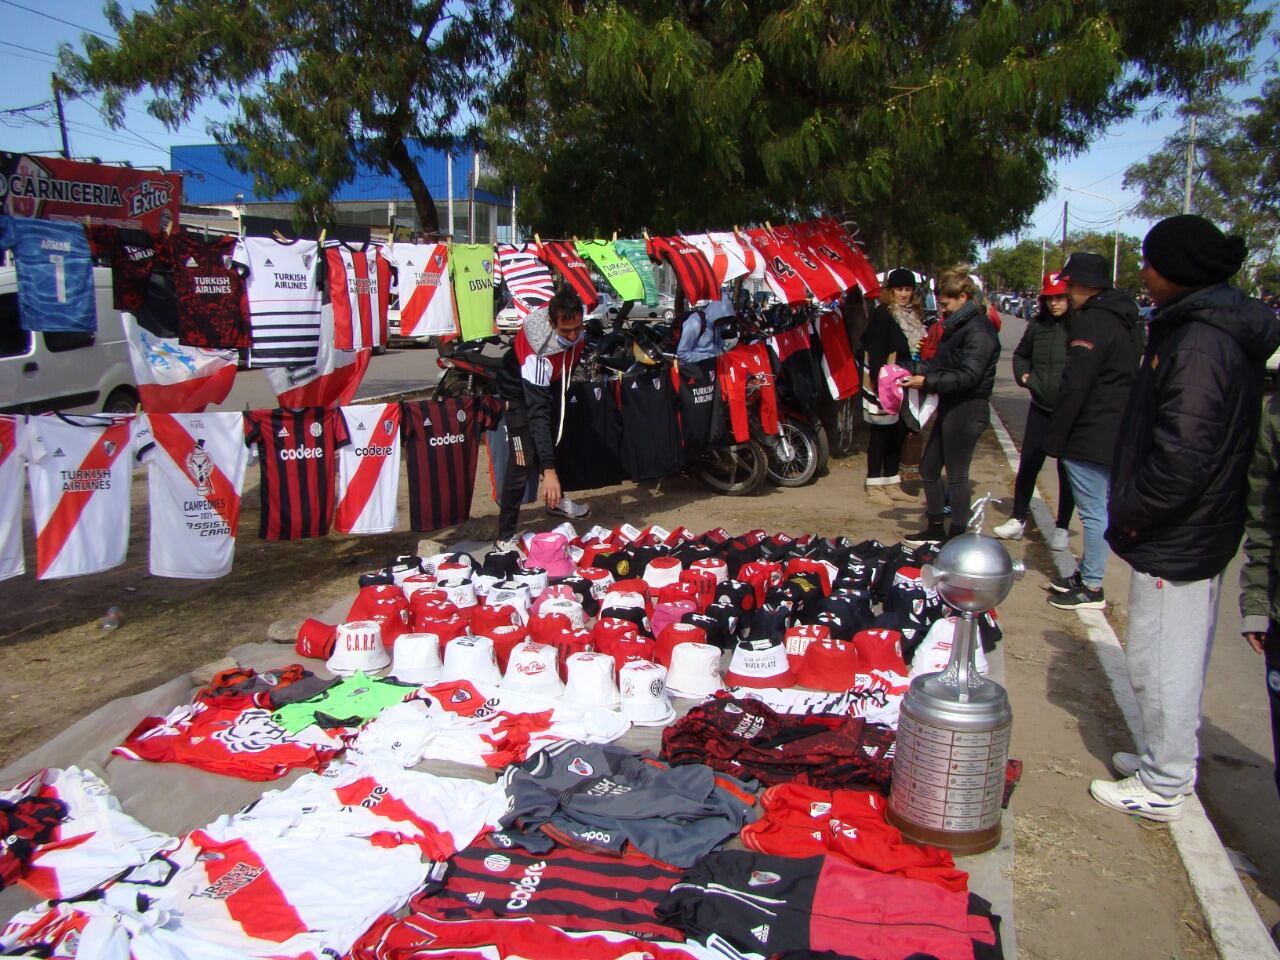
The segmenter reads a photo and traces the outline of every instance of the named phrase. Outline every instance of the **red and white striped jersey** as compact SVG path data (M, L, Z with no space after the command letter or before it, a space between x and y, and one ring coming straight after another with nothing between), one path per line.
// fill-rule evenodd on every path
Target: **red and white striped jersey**
M449 246L442 243L427 244L395 243L385 248L385 254L397 271L396 287L399 306L401 335L450 337L456 334L457 328L452 287L448 268Z
M28 418L22 430L23 451L27 460L36 538L37 578L50 579L95 573L115 567L124 562L128 543L134 439L134 417L65 417L51 415Z
M368 534L389 532L397 526L397 503L401 457L400 429L401 408L398 402L383 404L350 405L342 408L352 443L339 450L338 479L338 501L334 522L336 529L343 533Z
M324 249L327 274L328 309L332 311L335 347L339 350L352 351L386 345L387 338L390 285L390 265L379 246L371 244L353 247L341 241L326 242Z
M148 463L150 530L150 574L156 576L211 580L229 573L232 567L248 452L245 446L242 415L233 411L192 414L147 414L137 437L138 459Z
M0 416L0 581L25 573L22 533L22 474L24 458L19 439L23 426L21 421L11 416Z
M536 244L497 244L498 269L495 273L495 281L500 280L505 284L521 319L532 311L546 306L554 294L553 278L547 266L538 256Z
M684 235L684 239L702 251L710 263L720 286L746 275L750 272L745 261L741 246L735 242L727 244L712 234Z
M730 256L736 256L742 260L746 271L744 276L753 279L764 279L764 268L763 261L749 241L735 232L713 232L708 235L727 250Z

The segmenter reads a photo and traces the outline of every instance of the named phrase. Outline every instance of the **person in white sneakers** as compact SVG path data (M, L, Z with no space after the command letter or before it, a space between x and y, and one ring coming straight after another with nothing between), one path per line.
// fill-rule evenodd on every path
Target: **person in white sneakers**
M992 529L995 535L1003 539L1020 540L1024 532L1036 480L1047 456L1043 444L1052 419L1052 412L1066 365L1068 346L1068 331L1072 310L1065 282L1056 272L1043 276L1037 313L1029 323L1013 355L1013 369L1016 382L1030 392L1030 400L1014 489L1014 500L1010 519ZM1052 550L1065 550L1068 545L1068 528L1075 509L1074 500L1064 464L1057 460L1058 506L1056 526L1049 543Z
M545 307L534 311L527 316L498 375L499 390L505 402L510 461L501 492L498 543L513 540L531 471L539 472L547 512L577 520L589 514L589 507L576 503L563 494L556 467L556 445L562 433L565 392L570 375L582 353L584 342L583 304L573 292L562 288Z

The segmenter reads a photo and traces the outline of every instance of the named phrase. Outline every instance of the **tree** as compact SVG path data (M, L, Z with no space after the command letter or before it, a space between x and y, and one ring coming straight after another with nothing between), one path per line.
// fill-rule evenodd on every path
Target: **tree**
M1142 261L1141 240L1133 235L1121 233L1119 239L1118 271L1115 286L1136 296L1143 291L1143 284L1139 273ZM1088 230L1072 232L1068 235L1067 255L1076 252L1091 252L1105 256L1110 264L1114 261L1116 248L1116 233ZM1067 259L1061 255L1059 246L1051 245L1047 270L1058 270Z
M1051 244L1048 253L1040 240L1025 239L1012 247L993 247L989 250L986 262L980 265L979 271L989 286L994 289L1022 292L1040 289L1042 262L1052 264L1058 254ZM1045 260L1046 255L1052 259Z
M210 126L210 133L224 148L230 163L255 177L255 190L264 196L297 191L296 225L319 226L332 220L331 196L338 187L352 179L361 160L400 178L411 193L422 229L439 231L435 202L409 152L409 143L447 147L483 103L486 87L508 48L506 9L502 0L348 0L338 3L299 3L294 0L158 0L154 8L126 15L117 0L110 0L105 9L108 22L119 38L114 45L86 33L83 54L64 45L60 56L66 79L82 91L100 91L108 123L123 125L125 97L149 88L148 112L172 129L189 120L200 103L211 99L235 110L232 120Z
M1215 222L1227 232L1242 235L1249 250L1251 281L1256 282L1275 263L1280 239L1280 103L1280 82L1273 79L1263 86L1262 95L1237 106L1222 96L1195 100L1180 107L1177 113L1187 120L1197 118L1191 210ZM1183 212L1189 124L1164 141L1160 149L1125 171L1124 187L1140 190L1142 197L1133 212L1152 219L1163 219Z
M490 148L499 166L521 185L524 219L554 233L707 227L826 210L857 221L875 259L893 263L893 244L901 243L923 268L937 266L976 240L991 240L1023 225L1049 188L1049 161L1081 149L1110 122L1130 115L1136 103L1149 94L1180 95L1195 84L1238 75L1268 16L1249 11L1246 0L1177 0L1154 7L1149 0L1055 0L1027 5L995 0L964 3L854 0L782 0L776 3L627 0L514 0L515 55L490 117Z

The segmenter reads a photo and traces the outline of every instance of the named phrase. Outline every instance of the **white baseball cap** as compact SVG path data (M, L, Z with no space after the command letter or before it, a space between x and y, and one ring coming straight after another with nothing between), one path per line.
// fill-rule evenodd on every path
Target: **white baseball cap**
M452 639L445 648L442 678L446 681L467 680L477 684L498 684L501 679L492 639L488 637L465 636Z
M332 673L342 676L349 676L359 672L370 674L378 672L390 665L391 660L382 642L381 629L377 622L370 620L361 620L338 625L334 650L326 665Z
M504 689L533 693L554 698L563 695L564 687L558 671L558 648L548 644L543 644L530 640L524 640L516 645L511 652L502 685Z
M687 642L676 645L672 652L671 663L667 678L667 689L673 695L684 698L701 700L722 689L720 666L721 651L716 647L705 643Z
M632 661L624 665L619 672L621 711L624 717L632 723L641 726L664 726L674 719L675 711L666 694L665 685L666 669L658 665L647 661Z
M420 684L431 683L441 680L442 672L439 636L433 633L406 633L400 635L395 641L393 653L392 675L404 682Z
M611 655L597 652L584 652L571 655L567 661L568 680L564 696L567 701L578 704L617 710L620 704L620 693L615 677L614 659Z

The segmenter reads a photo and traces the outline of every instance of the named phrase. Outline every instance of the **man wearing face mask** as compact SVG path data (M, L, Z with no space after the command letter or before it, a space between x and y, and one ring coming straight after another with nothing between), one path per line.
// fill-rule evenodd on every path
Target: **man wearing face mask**
M531 472L536 470L541 480L543 500L549 513L576 519L589 515L589 508L564 496L556 467L556 445L562 433L565 394L570 374L582 354L584 342L583 306L576 294L564 288L554 295L546 308L533 311L527 316L499 375L499 389L507 405L506 416L510 461L502 486L498 538L499 548L509 546L518 526L519 510Z

